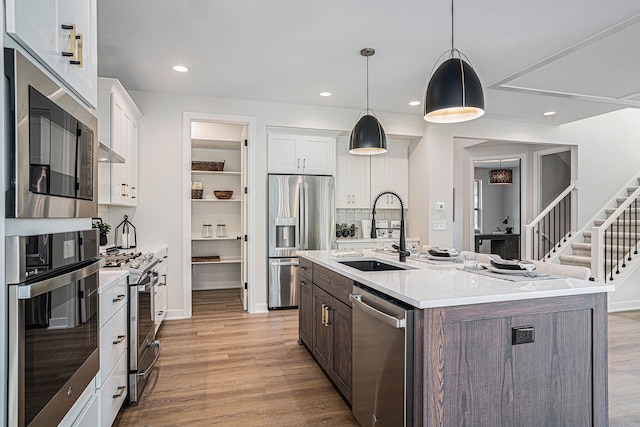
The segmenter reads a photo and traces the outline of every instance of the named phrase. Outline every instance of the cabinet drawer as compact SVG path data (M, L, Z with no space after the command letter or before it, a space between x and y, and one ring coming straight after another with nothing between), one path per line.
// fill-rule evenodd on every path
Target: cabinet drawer
M298 270L298 274L302 277L306 278L307 280L312 281L313 279L313 263L310 261L304 258L300 257L299 259Z
M100 330L100 370L97 377L99 387L104 382L115 366L120 357L125 353L128 346L127 323L128 316L126 308L122 307Z
M128 279L126 275L123 278L100 294L100 309L99 314L100 322L100 326L105 325L108 320L120 309L126 306L128 299Z
M125 353L120 358L114 370L104 383L100 390L100 410L101 426L111 426L116 418L118 412L123 404L128 391L128 379L127 358Z
M337 299L350 307L351 304L348 298L349 293L352 291L353 284L353 280L350 279L321 266L315 264L313 268L313 283L315 284L333 296Z

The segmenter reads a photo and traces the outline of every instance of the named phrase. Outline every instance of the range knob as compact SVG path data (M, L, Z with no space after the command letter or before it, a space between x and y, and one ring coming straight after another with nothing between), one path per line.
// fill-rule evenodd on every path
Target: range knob
M134 261L131 261L130 266L135 269L139 268L141 265L142 264L141 261L136 260L132 260Z

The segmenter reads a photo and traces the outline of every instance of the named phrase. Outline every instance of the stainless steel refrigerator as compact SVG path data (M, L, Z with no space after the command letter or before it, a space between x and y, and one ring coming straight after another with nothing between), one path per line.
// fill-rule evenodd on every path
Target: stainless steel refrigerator
M269 175L268 214L269 242L269 257L268 262L269 276L268 291L269 295L268 302L269 308L298 307L298 298L296 287L298 259L297 252L301 250L327 250L333 248L335 238L334 223L334 195L335 187L334 178L329 176L275 175Z

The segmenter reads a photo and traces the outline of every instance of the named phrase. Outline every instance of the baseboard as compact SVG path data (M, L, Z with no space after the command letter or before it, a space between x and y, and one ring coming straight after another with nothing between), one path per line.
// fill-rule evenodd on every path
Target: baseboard
M179 320L184 319L186 318L183 309L175 309L171 310L167 310L166 313L164 320Z
M640 310L640 300L632 300L634 301L609 302L608 307L608 312L611 313L619 312L630 311Z
M250 313L253 314L267 313L269 311L268 308L268 304L264 303L260 303L262 304L256 304L254 310L249 310Z

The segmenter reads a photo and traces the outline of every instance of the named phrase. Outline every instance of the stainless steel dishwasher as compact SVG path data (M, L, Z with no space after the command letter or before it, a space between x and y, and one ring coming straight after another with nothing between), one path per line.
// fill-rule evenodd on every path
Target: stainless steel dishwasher
M352 369L353 379L352 410L359 423L363 426L412 426L413 368L413 308L365 286L356 283L349 298L352 303L353 346L352 357L353 362Z

